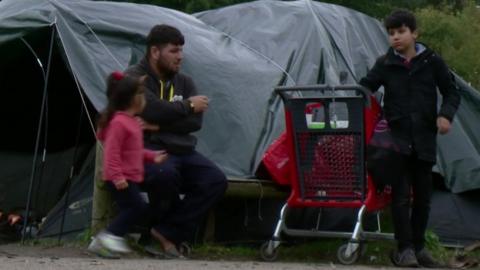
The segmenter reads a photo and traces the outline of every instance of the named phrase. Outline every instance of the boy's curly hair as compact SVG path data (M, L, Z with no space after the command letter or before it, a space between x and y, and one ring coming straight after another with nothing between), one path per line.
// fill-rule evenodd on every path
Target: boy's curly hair
M394 11L386 17L384 21L384 25L387 30L395 28L399 28L403 26L405 26L409 28L411 32L415 31L417 28L417 24L415 16L409 11L403 9L399 9Z

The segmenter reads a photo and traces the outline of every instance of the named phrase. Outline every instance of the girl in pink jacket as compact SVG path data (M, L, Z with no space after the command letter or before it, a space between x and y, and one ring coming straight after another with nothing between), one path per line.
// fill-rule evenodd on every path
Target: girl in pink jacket
M141 196L138 184L143 182L144 170L144 162L162 163L168 156L164 151L153 151L145 149L143 143L142 120L135 116L144 110L145 102L144 92L142 84L143 77L137 78L125 75L121 72L115 71L107 78L107 91L108 105L99 120L97 137L103 144L103 178L118 207L118 213L106 229L98 234L87 249L101 256L113 256L117 253L126 253L131 252L123 237L128 232L132 225L136 224L148 211L148 205Z

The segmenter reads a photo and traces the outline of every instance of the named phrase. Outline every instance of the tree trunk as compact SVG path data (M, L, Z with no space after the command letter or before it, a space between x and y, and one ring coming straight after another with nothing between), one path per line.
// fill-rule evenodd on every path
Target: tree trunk
M92 220L91 229L92 235L96 234L107 226L108 222L113 218L114 214L114 210L112 206L112 199L110 193L107 189L105 183L102 178L102 163L103 149L100 143L97 141L96 150L95 173L94 182L93 203L92 210Z

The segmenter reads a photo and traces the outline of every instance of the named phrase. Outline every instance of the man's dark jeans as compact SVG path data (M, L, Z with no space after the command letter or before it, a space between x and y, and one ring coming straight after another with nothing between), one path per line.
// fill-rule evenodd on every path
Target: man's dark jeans
M146 164L145 169L146 174L144 188L148 191L150 202L153 212L154 228L165 237L171 241L177 244L190 238L193 234L197 226L201 219L207 212L223 195L226 189L227 183L226 177L220 169L212 162L194 150L191 154L179 155L169 154L168 160L161 164ZM181 193L184 197L180 198Z

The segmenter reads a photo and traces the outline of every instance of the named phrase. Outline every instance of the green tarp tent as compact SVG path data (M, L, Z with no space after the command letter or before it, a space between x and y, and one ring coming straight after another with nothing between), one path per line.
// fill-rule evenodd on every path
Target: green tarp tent
M382 24L368 16L344 7L307 0L286 2L266 0L252 2L204 12L195 16L215 29L224 33L233 39L244 43L258 53L267 57L285 69L295 83L300 85L322 83L337 84L339 71L348 71L348 83L355 83L372 67L377 57L385 53L388 47L387 37ZM462 102L453 126L452 132L445 136L438 136L439 148L437 170L445 179L447 187L453 192L457 193L480 188L480 136L480 125L476 122L480 117L480 93L457 77L461 90Z
M135 4L79 0L5 0L0 2L0 86L3 95L0 116L7 130L1 134L0 150L7 159L11 153L29 153L30 161L36 139L40 138L41 153L53 154L86 145L87 150L93 143L93 120L95 112L104 108L105 102L105 78L112 70L122 70L141 59L144 52L146 34L153 25L165 23L178 27L186 36L183 71L194 78L200 92L211 97L211 107L205 116L203 129L197 134L199 138L198 150L218 164L227 175L242 178L253 178L265 150L284 129L283 105L273 91L276 85L339 84L341 71L347 71L347 82L352 83L362 77L388 46L384 30L380 22L365 15L343 7L306 0L298 1L257 1L192 15L159 7ZM476 122L480 114L480 99L478 93L462 81L462 104L452 133L439 139L438 171L444 176L448 187L455 193L480 188L480 145L478 137L480 127ZM41 192L36 193L40 202L44 197L60 198L67 185L65 179L70 178L66 164L57 180L45 179L42 185L62 186L54 196ZM3 165L0 169L0 183L8 178L28 186L28 176L13 178ZM11 190L6 186L0 194L18 192L22 197L26 188ZM32 207L43 216L54 204L50 201L48 207ZM47 102L43 102L45 84L47 91ZM28 174L27 167L18 168ZM0 208L7 207L0 202Z

